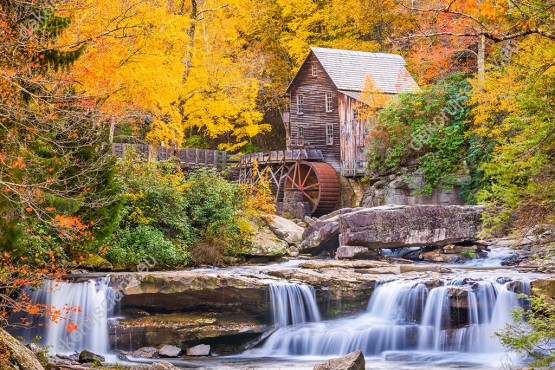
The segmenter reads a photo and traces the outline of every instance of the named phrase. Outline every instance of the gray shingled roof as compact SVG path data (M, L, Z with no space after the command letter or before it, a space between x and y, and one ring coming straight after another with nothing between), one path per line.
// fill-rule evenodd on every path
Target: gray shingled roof
M376 88L386 93L395 94L405 91L418 89L419 87L406 68L406 63L402 56L394 54L377 53L320 48L312 47L311 49L327 73L333 81L338 89L344 91L344 93L353 92L359 92L363 90L367 76L372 78ZM357 94L347 94L352 95L360 96Z

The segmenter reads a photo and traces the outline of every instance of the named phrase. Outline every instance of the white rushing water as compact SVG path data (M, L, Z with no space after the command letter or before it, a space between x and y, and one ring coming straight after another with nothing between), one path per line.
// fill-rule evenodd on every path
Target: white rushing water
M382 356L388 359L405 361L409 358L429 360L431 352L453 355L459 353L470 353L489 356L499 355L497 359L501 358L503 349L493 334L511 320L510 312L519 305L518 293L529 293L529 283L507 281L496 279L477 281L467 279L440 282L436 281L394 281L381 284L376 288L365 313L354 317L328 321L304 322L300 320L295 324L288 319L288 326L279 328L265 343L261 348L250 351L249 355L266 356L338 356L360 349L369 357ZM310 310L316 305L315 301L297 300L295 304L302 304ZM280 303L277 309L291 312L298 310ZM281 323L285 322L278 312L275 321ZM309 298L314 299L314 295L304 295ZM423 357L422 353L429 353Z
M319 310L316 301L314 288L308 285L300 284L282 283L280 284L272 284L270 287L270 293L271 305L273 313L274 323L279 327L284 327L290 325L297 325L309 322L317 322L321 320Z
M488 253L488 257L484 259L473 259L466 262L461 266L472 267L501 267L503 262L503 261L507 260L513 256L516 252L514 249L507 247L499 247L497 248L492 248Z
M510 312L520 304L518 293L530 293L530 285L528 281L497 278L479 277L475 275L460 279L442 280L437 279L397 280L378 284L364 313L353 317L323 321L319 311L314 288L308 285L282 282L270 285L270 305L277 330L258 348L249 351L238 357L255 359L274 357L296 359L301 362L311 358L334 357L361 349L370 361L374 361L376 368L391 369L385 363L391 361L421 365L425 363L448 367L471 360L479 368L489 361L499 364L504 351L493 334L511 320ZM80 283L61 283L47 282L41 291L28 291L31 300L64 310L68 307L80 307L66 319L57 324L45 318L31 320L34 329L13 332L30 342L37 334L41 336L40 343L49 347L52 353L67 354L86 349L99 354L109 354L108 319L113 315L116 294L109 286L109 277ZM77 330L67 332L66 324L76 324ZM22 316L14 315L12 321L19 321Z
M109 286L109 278L103 278L80 283L70 283L46 281L42 289L34 291L27 289L27 293L32 303L40 303L50 307L54 310L59 310L64 319L56 322L47 317L38 317L34 315L27 316L27 320L31 323L31 328L13 331L14 336L21 336L27 343L39 337L38 343L47 347L54 354L69 354L86 349L98 354L108 354L110 349L108 335L108 319L113 313L115 302L115 293ZM9 318L12 323L20 320L22 316L18 313ZM68 330L68 325L75 325L74 330Z

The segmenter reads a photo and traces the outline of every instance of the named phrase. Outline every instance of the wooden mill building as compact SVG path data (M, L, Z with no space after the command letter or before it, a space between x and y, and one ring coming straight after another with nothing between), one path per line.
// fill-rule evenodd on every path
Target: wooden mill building
M407 71L404 59L400 55L317 48L312 48L287 90L290 100L290 110L284 114L284 120L288 125L287 149L265 153L254 153L240 156L222 152L190 148L166 148L162 146L152 151L150 147L135 146L137 151L145 159L155 158L159 160L176 157L184 168L210 167L235 173L240 183L254 183L260 180L261 169L268 170L278 211L295 218L326 215L341 206L342 186L341 177L357 177L365 174L365 147L367 140L369 121L373 117L362 109L369 104L378 109L393 96L402 92L418 89L417 84ZM113 152L121 157L125 151L125 144L113 144ZM368 89L369 81L373 89Z
M284 115L284 120L289 126L288 149L321 150L324 160L343 176L352 177L364 174L365 160L364 150L368 133L367 119L360 120L358 113L367 100L367 87L370 80L374 91L385 96L393 96L402 92L418 89L418 85L407 70L405 61L401 55L320 48L313 47L288 87L287 94L290 99L290 111Z

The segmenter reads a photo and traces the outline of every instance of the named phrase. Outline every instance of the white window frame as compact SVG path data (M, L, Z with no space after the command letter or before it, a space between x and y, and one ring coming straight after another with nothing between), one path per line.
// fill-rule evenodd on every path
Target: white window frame
M300 126L297 126L297 145L304 145L304 130L305 128L306 127L298 125Z
M329 145L334 145L334 139L333 124L327 124L326 127L326 145L331 146Z
M333 111L333 96L332 92L326 92L325 95L325 111L328 113Z
M317 77L318 75L318 64L316 63L312 63L312 75L313 77Z
M298 94L297 97L297 115L303 115L304 113L304 97L302 94Z

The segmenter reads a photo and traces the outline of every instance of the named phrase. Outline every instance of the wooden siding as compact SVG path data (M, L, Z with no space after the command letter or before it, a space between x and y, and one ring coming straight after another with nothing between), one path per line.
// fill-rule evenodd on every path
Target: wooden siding
M343 94L339 93L338 104L340 127L341 134L340 143L340 149L342 173L346 176L352 176L363 175L364 165L366 161L365 152L368 130L365 122L355 119L355 114L356 110L362 103L353 98Z
M338 92L334 84L318 61L312 52L301 68L294 83L290 88L291 112L290 119L291 138L288 149L299 148L320 150L328 162L338 170L340 161L340 137L338 103ZM333 125L333 145L326 145L327 128L329 124ZM326 92L332 92L332 112L326 112ZM297 95L303 95L303 114L298 114ZM304 127L304 142L298 138L298 126ZM316 77L312 76L312 64L317 64L318 73Z

